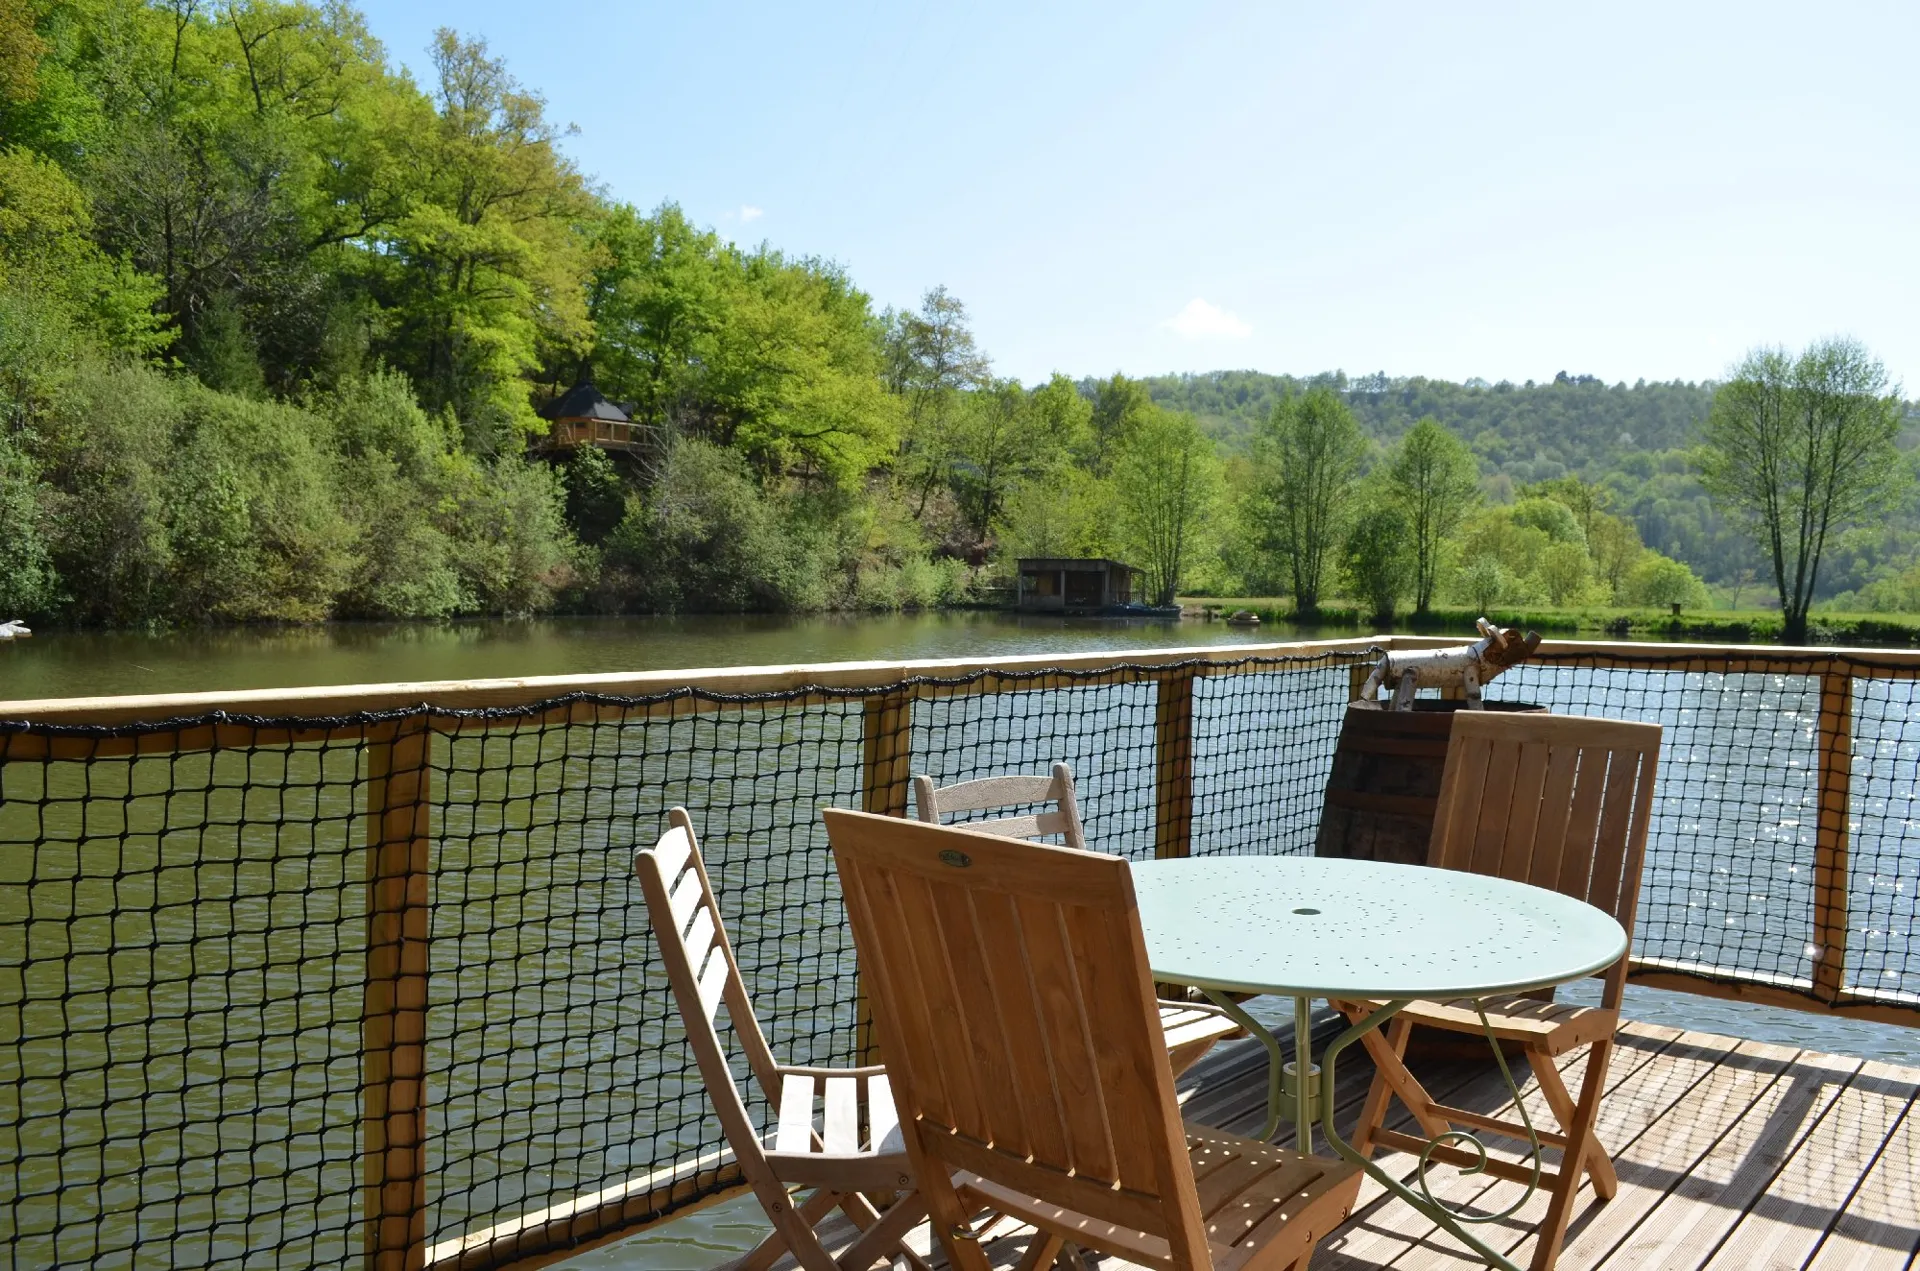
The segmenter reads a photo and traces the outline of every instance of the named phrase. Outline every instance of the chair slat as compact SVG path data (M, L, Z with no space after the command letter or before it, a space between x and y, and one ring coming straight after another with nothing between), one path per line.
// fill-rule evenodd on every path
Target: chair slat
M1541 802L1548 764L1549 748L1544 742L1528 741L1517 745L1513 792L1499 869L1500 877L1514 881L1525 881L1531 876L1533 856L1537 848L1536 830L1542 814Z
M1549 746L1548 765L1540 801L1540 812L1535 828L1536 842L1526 881L1549 889L1557 886L1565 850L1566 831L1571 815L1574 784L1583 753L1579 746L1562 742Z
M825 1106L823 1139L827 1153L852 1154L859 1151L858 1102L860 1079L848 1076L825 1078Z
M1052 801L1056 796L1053 776L1008 775L976 779L941 788L936 791L935 816L942 818L951 814Z
M1043 1159L1062 1160L1066 1155L1065 1132L1059 1116L1045 1041L1043 1012L1035 1000L1024 940L1012 897L979 891L972 896L975 923L990 954L985 968L1001 1028L1013 1043L1009 1048L1008 1073L1012 1088L1010 1115L1017 1117L1021 1142Z
M1452 783L1443 783L1430 846L1430 864L1443 868L1466 869L1471 868L1473 843L1477 826L1479 796L1485 785L1487 767L1491 758L1491 748L1487 743L1460 739L1457 752L1450 745L1447 763L1459 767Z
M1488 753L1485 781L1479 792L1479 813L1473 834L1468 867L1472 872L1497 876L1502 862L1507 827L1510 818L1516 772L1511 749L1492 741L1472 737L1468 743L1476 749L1485 748Z
M1607 777L1608 755L1605 750L1588 749L1583 752L1576 779L1573 800L1569 813L1559 877L1552 885L1553 889L1572 896L1586 897L1591 876L1594 848Z
M679 883L674 886L669 899L675 930L684 930L695 909L700 903L705 891L700 873L696 870L690 870L681 876Z
M698 990L702 1010L709 1022L714 1019L723 996L731 969L725 957L716 951L699 977Z
M697 974L706 965L708 953L713 947L716 928L711 907L702 907L697 910L690 926L682 939L691 965Z
M916 968L933 1036L945 1040L935 1048L932 1056L949 1104L949 1127L985 1139L988 1135L981 1107L982 1101L970 1061L971 1040L941 936L939 920L929 885L918 876L894 875L899 901L898 911L905 919L912 966Z
M1043 1018L1041 1040L1045 1043L1055 1090L1056 1114L1066 1133L1066 1167L1089 1178L1112 1179L1115 1169L1111 1147L1097 1103L1102 1093L1089 1019L1073 967L1061 907L1020 897L1015 903L1025 929L1028 966Z
M1112 1181L1125 1188L1152 1193L1160 1186L1153 1137L1159 1127L1144 1117L1113 1114L1122 1101L1114 1091L1152 1089L1154 1067L1165 1067L1163 1041L1138 1029L1139 1006L1128 999L1138 995L1133 970L1137 963L1116 925L1097 912L1073 906L1064 909L1065 925L1074 953L1086 1009L1099 1024L1100 1044L1095 1047L1096 1067L1104 1094L1102 1104L1113 1155ZM1156 1007L1152 1034L1158 1034Z
M1033 838L1060 831L1050 831L1042 827L1040 817L1036 815L1025 815L1013 817L967 822L963 823L964 828L997 836L1024 839Z
M1637 783L1640 778L1639 756L1632 752L1616 750L1610 754L1603 812L1594 847L1594 861L1587 900L1592 904L1620 918L1620 903L1623 893L1623 864L1628 852Z
M868 1113L871 1150L878 1151L884 1150L887 1138L897 1130L899 1123L897 1111L889 1078L884 1073L868 1078Z
M788 1073L783 1078L774 1150L784 1153L803 1154L813 1151L814 1079L810 1076Z
M663 880L670 889L679 878L694 850L691 838L685 830L676 826L669 829L657 842L653 850Z

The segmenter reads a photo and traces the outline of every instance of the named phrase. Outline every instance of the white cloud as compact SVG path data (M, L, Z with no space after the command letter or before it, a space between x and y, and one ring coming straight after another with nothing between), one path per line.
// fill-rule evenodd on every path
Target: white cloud
M1239 339L1251 335L1252 327L1234 314L1197 297L1189 302L1177 315L1159 324L1162 328L1169 329L1189 340L1216 338Z
M764 215L764 209L755 206L743 204L739 210L739 217L742 222L750 222L759 218Z

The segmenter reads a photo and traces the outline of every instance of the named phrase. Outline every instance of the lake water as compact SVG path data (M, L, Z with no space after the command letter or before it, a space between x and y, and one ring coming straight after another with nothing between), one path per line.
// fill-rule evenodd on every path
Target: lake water
M1270 642L1303 637L1298 629L1277 625L1242 629L1219 622L1041 618L984 611L906 615L779 617L762 615L536 619L423 624L339 624L294 628L228 628L155 634L51 631L0 646L0 700L543 675L612 673L643 670L893 659L980 657L1042 652ZM1361 631L1328 631L1324 635L1360 635Z
M632 732L604 755L592 735L553 758L533 739L524 778L499 777L482 741L461 741L446 760L446 852L435 921L436 940L458 941L463 969L452 977L436 974L435 1053L535 1056L529 1073L449 1064L443 1113L474 1153L463 1162L444 1162L444 1184L462 1181L486 1213L496 1202L511 1210L510 1184L537 1195L569 1161L592 1156L597 1123L568 1112L565 1126L506 1126L501 1107L517 1118L580 1082L581 1107L632 1102L631 1068L618 1055L568 1051L571 1037L664 1039L665 1018L620 1015L632 994L620 968L633 920L619 878L582 874L579 863L613 855L607 832L652 818L666 802L708 803L705 790L679 789L739 784L725 815L747 818L732 828L716 809L709 852L719 852L730 827L742 844L769 840L758 816L777 805L798 834L821 800L847 801L842 787L797 787L794 771L824 761L858 769L857 706L851 721L828 710L747 727L706 718L656 742ZM205 761L148 760L89 773L90 815L115 814L112 784L125 784L112 876L94 888L118 924L90 932L77 923L65 958L34 954L31 974L61 977L33 991L44 1001L66 993L61 1023L104 1039L165 1004L169 1020L217 1022L218 1036L181 1033L179 1052L221 1057L214 1066L184 1070L181 1131L148 1126L139 1144L101 1159L105 1177L152 1177L154 1144L246 1110L230 1100L237 1056L255 1072L317 1073L314 1121L287 1132L341 1177L329 1197L352 1198L352 1073L332 1076L284 1044L284 1023L252 1025L244 1012L189 996L188 981L138 969L160 992L92 1002L88 942L193 950L196 960L225 949L235 964L209 968L232 988L266 967L264 994L283 1002L318 991L356 1005L357 904L351 864L351 765L325 780L246 769L246 779L299 791L311 780L310 811L164 800L158 790L216 786L222 769ZM1223 625L1017 619L993 613L859 618L579 619L157 634L50 633L0 648L0 699L1268 642L1299 633ZM1795 974L1812 809L1806 759L1811 683L1788 676L1655 677L1524 668L1504 696L1662 719L1670 729L1653 849L1662 877L1661 922L1643 922L1640 942L1686 955L1691 949L1740 953L1731 963ZM1030 766L1048 756L1074 761L1090 811L1089 833L1132 845L1152 816L1122 772L1102 771L1100 751L1127 762L1151 736L1150 693L1119 690L1111 732L1072 734L1066 743L1015 718L937 719L966 703L932 708L927 724L958 737L993 736L984 753L929 753L924 762ZM1915 746L1903 726L1916 713L1909 693L1860 698L1856 856L1871 843L1888 868L1863 880L1858 911L1898 922L1911 906ZM1285 753L1288 728L1336 729L1344 675L1323 678L1313 702L1251 701L1213 749L1196 737L1196 839L1258 850L1259 831L1311 842L1310 824L1248 827L1239 818L1238 752ZM1914 1063L1918 1031L1632 989L1626 1009L1637 1018L1839 1052ZM577 1265L594 1267L704 1267L748 1247L765 1227L749 1201L691 1216L681 1223L589 1255ZM298 974L334 974L313 986L278 969L265 933L292 896L302 910L302 940L335 934L338 958L310 958ZM828 933L789 931L790 911L743 917L736 943L769 956ZM1906 932L1881 923L1848 964L1905 968ZM724 887L789 885L765 874L769 859L715 858ZM515 1157L523 1176L489 1173L506 1147L517 1152L548 1131L539 1154ZM662 775L652 755L702 755L700 770ZM253 1157L234 1150L230 1186L244 1192ZM0 922L34 921L14 911L19 891L0 887ZM339 1233L350 1220L330 1199L315 1221ZM1317 804L1308 781L1287 805L1308 818ZM687 1109L699 1107L698 1083L682 1080L672 1096ZM86 836L112 846L114 827L88 823ZM74 1127L41 1124L36 1132L73 1142ZM21 824L8 842L28 841L48 823ZM103 1069L98 1096L132 1071ZM168 846L164 831L184 825L191 842ZM103 1209L139 1203L106 1188ZM1210 681L1212 695L1263 690ZM845 1022L826 1010L820 1028L844 1032ZM588 802L569 802L571 790L593 787ZM806 887L831 870L815 860Z

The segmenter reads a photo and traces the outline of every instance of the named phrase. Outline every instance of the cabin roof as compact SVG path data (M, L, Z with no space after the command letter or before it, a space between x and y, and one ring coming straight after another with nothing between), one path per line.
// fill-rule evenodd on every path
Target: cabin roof
M547 420L576 419L591 419L615 422L630 422L630 416L603 395L588 381L576 385L565 394L541 407L537 413Z
M1139 572L1141 568L1121 561L1104 558L1020 558L1017 562L1017 567L1020 572L1058 570L1118 569Z

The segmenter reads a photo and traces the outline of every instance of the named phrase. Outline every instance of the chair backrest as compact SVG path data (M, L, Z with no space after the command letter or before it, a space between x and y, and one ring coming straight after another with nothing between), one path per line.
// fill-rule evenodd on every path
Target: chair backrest
M636 852L634 866L649 912L650 921L686 1033L724 1131L737 1157L760 1152L760 1142L736 1084L715 1020L723 1002L737 1040L760 1087L777 1108L781 1085L772 1055L755 1015L729 943L689 815L683 807L669 811L670 828L653 846Z
M1175 1265L1209 1266L1196 1189L1162 1037L1128 865L1123 858L857 812L827 810L826 818L867 993L916 1171L924 1179L958 1168L1072 1211L1168 1239Z
M927 774L913 777L917 819L934 825L955 814L1053 804L1042 812L964 823L969 830L1022 839L1059 835L1067 847L1083 850L1085 842L1078 811L1072 774L1067 764L1055 762L1049 776L1010 775L978 779L938 788Z
M1429 865L1523 881L1586 901L1614 916L1632 937L1662 731L1660 725L1565 715L1462 710L1454 716L1428 854ZM1617 1006L1626 968L1626 958L1607 972L1608 1005Z

